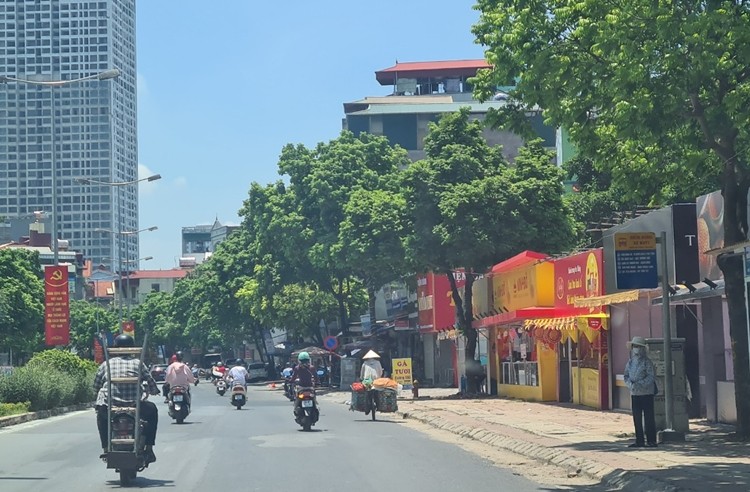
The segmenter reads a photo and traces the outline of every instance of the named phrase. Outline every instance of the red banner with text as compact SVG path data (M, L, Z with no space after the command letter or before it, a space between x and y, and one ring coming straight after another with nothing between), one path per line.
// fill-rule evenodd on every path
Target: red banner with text
M45 345L52 346L67 345L69 342L70 320L68 278L67 266L46 266L44 275L45 281Z
M133 321L125 321L123 322L122 323L122 333L126 335L130 336L134 338L135 336L135 322Z

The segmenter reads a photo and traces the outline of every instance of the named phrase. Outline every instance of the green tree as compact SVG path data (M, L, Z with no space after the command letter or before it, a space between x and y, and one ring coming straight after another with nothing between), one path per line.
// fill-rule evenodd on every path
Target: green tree
M388 282L398 279L407 271L403 241L406 207L405 199L399 192L385 189L370 190L360 189L353 192L344 208L344 220L339 229L339 245L343 249L342 256L351 270L366 285L368 296L368 308L371 320L375 323L375 292Z
M750 50L750 8L745 1L725 0L673 2L639 0L615 2L601 0L566 2L543 0L529 3L512 0L478 0L480 20L473 30L479 43L486 45L486 57L494 68L476 77L476 94L483 99L490 98L497 86L516 79L517 85L511 96L517 109L541 106L549 123L569 128L571 137L585 155L591 157L599 168L610 170L614 181L633 198L660 203L677 189L677 194L696 196L708 187L722 189L725 203L724 232L726 245L738 244L748 238L747 198L750 182L748 162L750 102ZM724 274L732 340L739 435L750 438L750 372L742 264L739 255L721 255L718 263Z
M536 141L521 149L514 165L510 167L503 157L499 147L490 147L483 137L481 122L469 120L469 111L465 108L459 112L444 116L437 125L432 124L425 142L426 159L416 163L404 172L402 186L408 209L408 220L405 239L407 258L415 270L429 270L447 275L452 291L459 328L466 337L466 358L471 361L476 357L477 332L470 326L473 316L471 290L476 276L486 271L492 264L527 248L543 249L551 253L559 251L569 244L571 233L571 221L562 200L561 173L552 162L551 155ZM465 271L465 286L462 293L457 284L457 270Z
M116 313L97 304L81 300L70 300L70 339L69 348L75 349L77 353L83 356L91 356L94 338L97 334L107 330L116 334L118 323L118 318Z
M0 347L12 349L16 352L28 352L32 351L41 344L44 326L44 290L42 270L37 253L19 249L1 249L0 254Z

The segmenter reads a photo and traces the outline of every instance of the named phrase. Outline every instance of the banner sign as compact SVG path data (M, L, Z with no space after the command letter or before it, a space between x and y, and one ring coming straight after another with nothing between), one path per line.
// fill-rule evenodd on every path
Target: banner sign
M97 364L101 364L105 359L102 346L98 338L95 338L93 344L94 360Z
M636 232L634 233L615 233L615 256L616 284L618 289L629 289L654 288L658 286L657 256L655 232Z
M412 369L412 358L392 358L393 375L393 379L407 389L411 388L413 380Z
M135 338L135 325L134 321L125 321L123 322L122 323L122 333L131 337Z
M52 346L66 345L69 343L70 321L68 280L67 266L45 266L45 280L45 345Z
M603 295L603 256L602 249L596 249L591 251L581 253L558 259L554 262L555 282L555 307L567 308L574 305L575 300L595 296Z

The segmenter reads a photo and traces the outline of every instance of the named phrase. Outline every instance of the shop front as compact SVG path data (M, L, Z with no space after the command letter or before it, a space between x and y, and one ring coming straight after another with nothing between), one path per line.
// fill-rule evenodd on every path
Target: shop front
M536 332L524 329L524 321L553 311L554 292L553 287L554 267L545 254L526 251L494 266L490 274L492 282L492 315L476 321L473 326L480 330L486 330L495 343L492 356L496 358L494 378L497 382L498 395L534 401L554 401L556 397L557 354L538 338Z

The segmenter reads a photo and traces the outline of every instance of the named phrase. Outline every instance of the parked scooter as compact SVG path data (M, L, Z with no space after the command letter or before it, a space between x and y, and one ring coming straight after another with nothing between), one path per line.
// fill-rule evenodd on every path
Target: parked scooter
M233 384L231 393L230 402L238 411L246 404L247 398L246 388L243 384L239 383L237 384Z
M227 384L225 380L221 379L218 379L216 383L216 390L219 395L224 396L225 393L227 389Z
M169 410L169 414L171 418L175 419L178 424L182 424L190 412L190 395L187 389L181 386L171 386L169 392L168 400Z
M312 426L319 420L319 412L315 395L315 389L311 387L299 387L296 391L298 402L295 403L294 414L296 422L302 427L304 431L310 431Z

